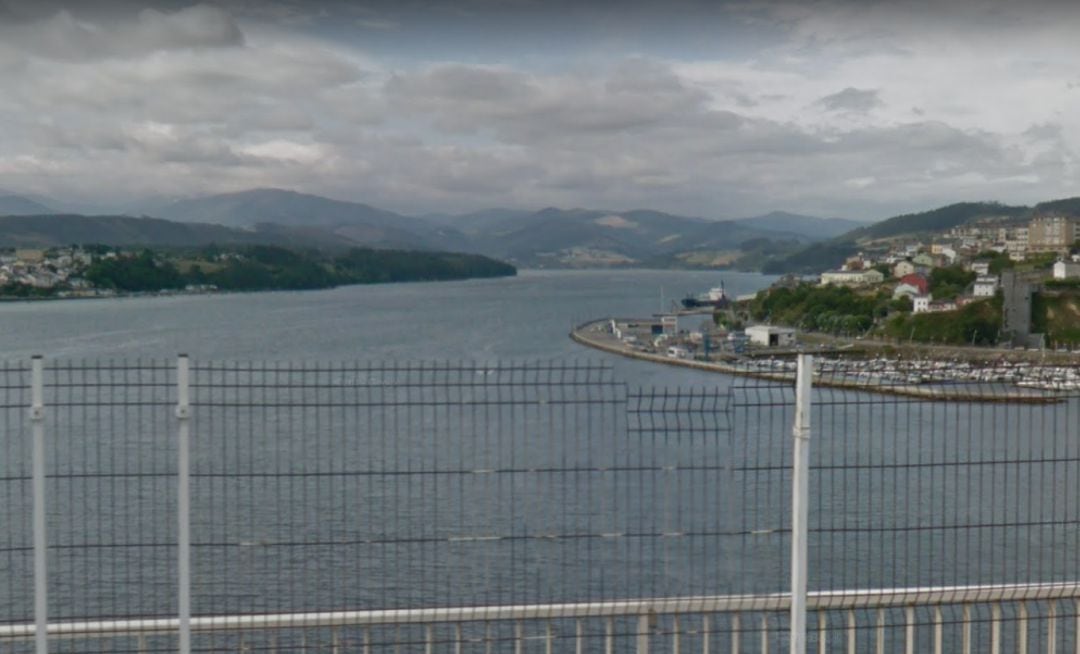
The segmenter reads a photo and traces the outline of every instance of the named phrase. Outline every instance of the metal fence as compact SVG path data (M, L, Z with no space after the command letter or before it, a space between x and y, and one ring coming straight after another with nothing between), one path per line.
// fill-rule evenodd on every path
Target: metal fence
M991 388L943 402L877 387L813 390L805 493L793 495L795 392L789 379L723 379L708 389L635 389L616 379L607 366L586 363L474 364L316 364L191 362L175 361L25 362L0 367L0 651L107 652L132 651L545 651L769 651L789 648L794 516L806 505L806 639L815 651L1075 651L1080 593L1080 428L1076 399L1060 395L1046 403L993 403Z

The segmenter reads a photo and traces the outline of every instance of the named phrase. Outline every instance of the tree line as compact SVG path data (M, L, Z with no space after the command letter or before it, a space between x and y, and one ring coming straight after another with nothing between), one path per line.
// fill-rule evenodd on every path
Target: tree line
M484 256L458 253L379 250L357 248L335 256L316 251L303 251L274 246L252 246L235 250L224 251L210 247L193 253L165 253L147 249L113 258L97 257L83 275L95 287L127 292L151 292L182 289L191 285L212 286L225 291L277 290L297 290L327 288L341 285L417 281L439 281L486 277L514 276L517 272L513 266Z

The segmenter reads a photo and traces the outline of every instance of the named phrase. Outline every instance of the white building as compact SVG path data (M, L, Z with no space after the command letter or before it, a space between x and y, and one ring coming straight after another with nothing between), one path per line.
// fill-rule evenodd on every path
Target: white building
M980 276L989 275L989 269L990 263L987 261L973 261L970 265L970 270Z
M930 303L932 300L932 294L927 294L925 295L917 295L913 297L913 313L921 313L928 312Z
M905 295L909 297L913 298L919 295L921 291L919 288L911 284L901 283L894 289L893 299L897 299Z
M1053 265L1052 272L1054 279L1071 279L1080 278L1080 263L1069 261L1059 260Z
M787 347L794 346L796 341L795 336L797 331L790 328L767 325L756 325L745 328L745 332L751 343L767 347Z
M856 286L868 285L880 283L884 280L884 276L881 272L874 269L866 270L830 271L822 273L820 284L824 286L829 285Z
M904 260L897 263L893 268L893 277L900 278L915 272L915 265L910 261Z
M999 284L999 280L997 276L985 275L980 275L976 280L973 287L973 297L993 297L997 290Z

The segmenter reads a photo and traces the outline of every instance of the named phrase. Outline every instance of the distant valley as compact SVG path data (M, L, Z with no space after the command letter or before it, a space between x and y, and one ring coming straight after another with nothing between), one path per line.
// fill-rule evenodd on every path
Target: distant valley
M359 247L465 252L488 255L524 267L597 267L612 266L702 268L730 267L758 269L765 261L866 225L855 221L776 212L762 216L728 220L715 220L640 209L625 211L547 208L536 211L496 209L467 213L408 216L361 203L340 201L281 189L259 189L178 201L150 208L144 216L90 216L52 211L47 200L0 193L0 247L43 247L81 242L123 245L191 246L211 243L288 245L332 250Z

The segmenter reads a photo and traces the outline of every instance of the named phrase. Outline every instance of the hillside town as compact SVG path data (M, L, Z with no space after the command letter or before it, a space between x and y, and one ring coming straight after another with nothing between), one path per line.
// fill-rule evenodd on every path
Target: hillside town
M993 299L1001 305L992 321L983 307L981 324L969 323L972 346L979 343L1029 348L1072 348L1080 344L1073 317L1080 305L1080 216L1045 213L1023 222L1001 216L983 218L922 239L913 236L867 242L863 251L847 259L841 268L820 274L819 285L847 287L865 293L889 289L894 301L910 303L911 314L945 313L944 319L974 303ZM900 339L902 330L910 328L910 339L914 339L920 325L895 318L878 325L877 335ZM936 338L923 324L924 340Z
M113 289L97 288L83 276L93 261L95 256L113 258L118 256L114 250L103 250L96 254L88 249L73 246L64 248L38 249L12 249L0 250L0 296L19 297L45 296L66 297L93 297L116 295Z
M652 320L613 322L596 326L630 351L682 360L711 361L718 357L771 356L828 344L833 348L847 348L859 342L862 351L873 341L878 348L920 344L955 347L978 346L1026 350L1080 352L1080 217L1042 214L1027 222L1007 217L988 217L923 237L911 232L896 237L862 242L862 251L848 258L840 268L810 276L784 275L760 293L730 298L720 286L701 296L688 296L682 303L686 310L656 315ZM710 312L713 320L703 321L700 311Z
M889 279L895 281L893 298L909 297L914 313L953 311L968 302L993 297L1002 286L1002 271L1021 270L1028 281L1047 279L1063 280L1080 279L1080 218L1061 215L1038 216L1025 223L1018 223L1006 217L989 217L951 229L944 233L925 240L910 238L869 245L865 251L848 258L840 269L823 272L820 277L820 284L865 287L879 285ZM976 275L965 292L954 297L935 298L929 289L929 277L933 269L959 266Z

